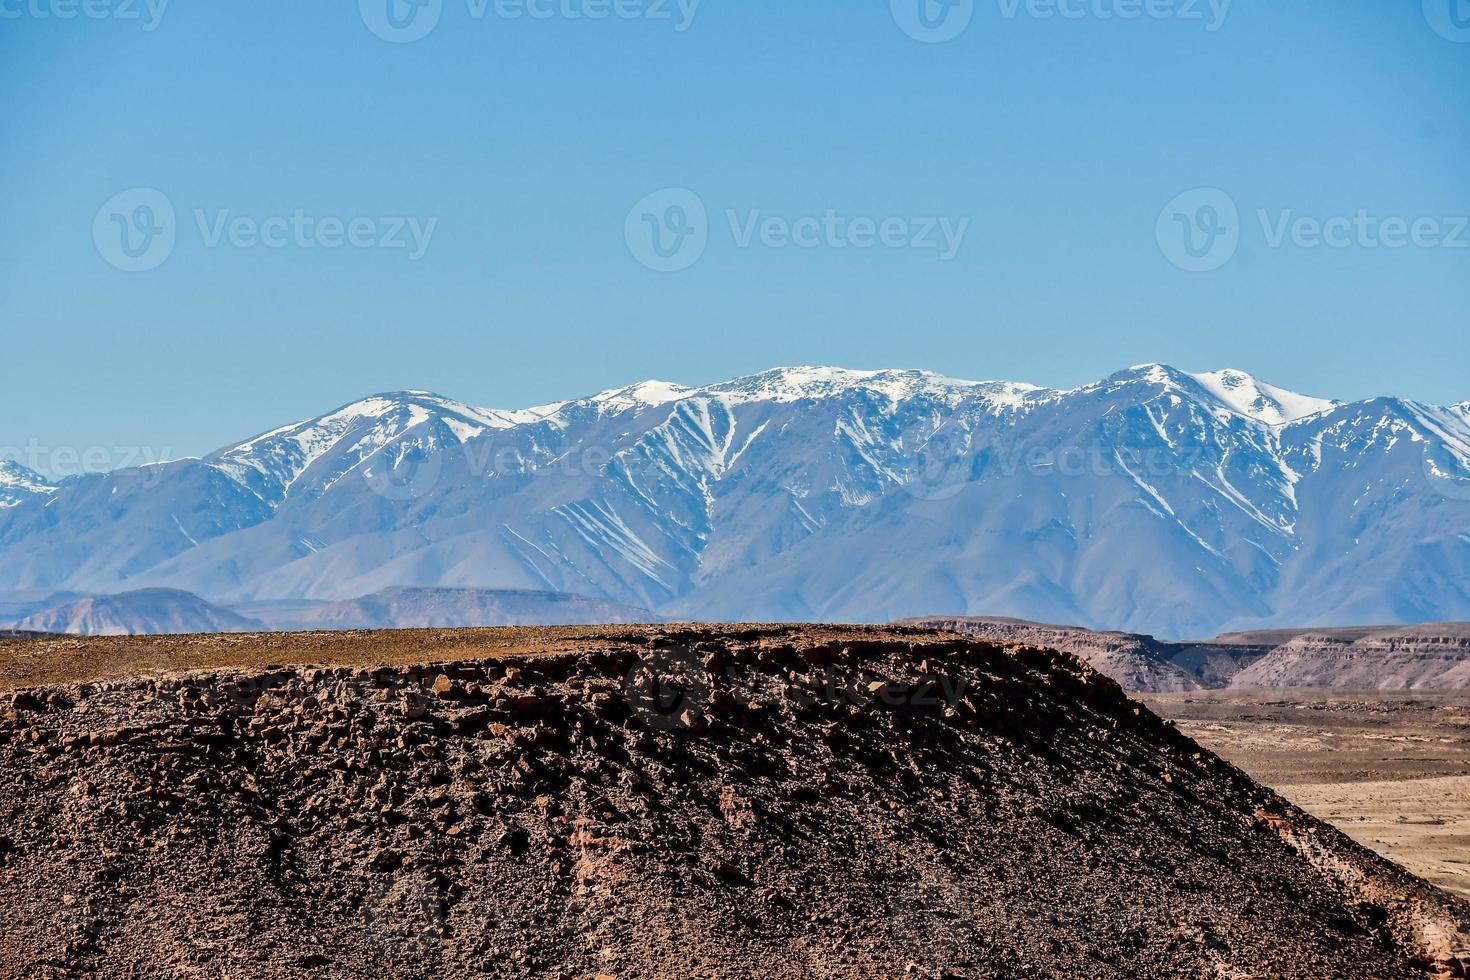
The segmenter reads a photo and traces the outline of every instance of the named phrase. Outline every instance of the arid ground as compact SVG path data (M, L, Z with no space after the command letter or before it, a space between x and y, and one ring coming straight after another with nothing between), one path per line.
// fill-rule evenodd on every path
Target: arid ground
M45 639L0 642L0 909L0 976L227 978L710 977L1121 978L1464 978L1470 962L1470 905L1409 875L1206 751L1069 654L918 629L766 626L673 626L105 640Z
M1470 897L1470 694L1463 692L1367 692L1275 690L1258 692L1219 691L1142 696L1156 712L1177 722L1181 730L1316 816L1330 822L1357 841L1448 890Z

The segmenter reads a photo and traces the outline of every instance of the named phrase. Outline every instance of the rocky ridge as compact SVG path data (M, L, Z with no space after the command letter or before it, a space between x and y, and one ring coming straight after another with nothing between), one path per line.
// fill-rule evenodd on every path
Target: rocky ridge
M1365 851L1193 743L1073 657L1032 646L992 644L926 630L771 627L630 628L9 642L0 651L0 899L11 918L0 940L0 974L21 976L454 977L914 976L919 977L1464 977L1470 909ZM183 659L209 669L168 670Z
M1307 631L1293 637L1235 676L1230 685L1237 688L1326 687L1385 690L1470 689L1470 623L1446 623L1417 626L1381 628L1364 632L1361 636L1333 631Z
M951 631L1000 641L1039 644L1074 653L1133 693L1172 693L1212 689L1328 688L1359 690L1470 690L1470 623L1444 623L1402 627L1363 627L1312 629L1278 629L1229 634L1202 641L1162 641L1148 635L1099 631L995 617L940 617L903 620L904 624Z

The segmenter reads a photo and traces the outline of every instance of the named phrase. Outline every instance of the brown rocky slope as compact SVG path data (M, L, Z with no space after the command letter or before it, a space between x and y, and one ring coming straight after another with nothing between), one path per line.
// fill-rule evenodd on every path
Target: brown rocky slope
M1072 656L919 630L774 627L649 627L107 640L45 639L0 642L0 853L0 977L406 977L1376 977L1464 976L1469 908L1356 846L1192 743Z

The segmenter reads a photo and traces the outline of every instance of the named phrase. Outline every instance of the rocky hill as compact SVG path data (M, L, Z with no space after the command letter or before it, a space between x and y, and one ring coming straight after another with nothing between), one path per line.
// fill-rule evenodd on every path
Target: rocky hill
M1196 745L1070 655L919 630L773 627L658 627L100 639L60 638L0 643L0 876L0 975L35 977L679 977L1224 977L1403 978L1465 976L1469 908L1354 845Z
M1470 623L1446 623L1359 631L1307 631L1292 637L1233 678L1231 686L1239 688L1320 687L1393 690L1400 689L1470 689Z

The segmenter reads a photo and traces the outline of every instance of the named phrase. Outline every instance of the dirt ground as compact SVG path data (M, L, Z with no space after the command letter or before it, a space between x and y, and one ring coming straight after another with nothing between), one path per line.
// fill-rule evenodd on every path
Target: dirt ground
M18 642L0 653L0 977L249 980L606 976L619 980L699 977L1164 980L1178 977L1465 978L1470 963L1470 906L1361 847L1199 747L1073 657L1029 645L1002 646L940 632L888 628L673 626Z
M1144 700L1158 713L1177 722L1181 730L1319 818L1329 821L1357 841L1447 890L1470 897L1470 694L1459 692L1353 692L1309 690L1257 692L1205 692L1145 696Z

